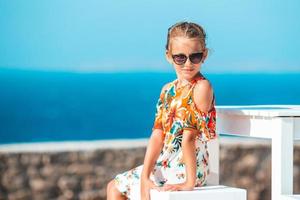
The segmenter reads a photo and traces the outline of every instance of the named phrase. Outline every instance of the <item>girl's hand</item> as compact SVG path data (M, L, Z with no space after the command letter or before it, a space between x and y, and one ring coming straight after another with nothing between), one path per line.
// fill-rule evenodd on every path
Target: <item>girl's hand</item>
M156 186L150 179L146 178L141 180L141 200L150 200L150 189L155 189L159 191L161 191L161 187Z
M189 191L194 189L194 186L190 185L186 183L182 183L178 184L165 184L162 188L161 190L164 191Z

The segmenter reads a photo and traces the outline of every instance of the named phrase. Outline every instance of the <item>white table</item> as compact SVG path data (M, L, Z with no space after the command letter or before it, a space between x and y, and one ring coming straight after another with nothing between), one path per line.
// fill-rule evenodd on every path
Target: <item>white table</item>
M260 138L268 138L272 140L272 200L293 199L300 199L300 195L293 195L293 142L300 139L300 105L261 105L257 106L216 106L217 110L217 133L239 135Z

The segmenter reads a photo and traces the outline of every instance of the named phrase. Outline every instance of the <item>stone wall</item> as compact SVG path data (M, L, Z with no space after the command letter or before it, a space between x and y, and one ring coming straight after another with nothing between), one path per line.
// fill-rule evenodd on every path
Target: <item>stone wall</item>
M35 200L52 199L66 200L67 199L90 200L106 199L106 185L109 180L113 178L116 174L132 168L142 163L145 152L145 147L139 147L137 148L105 149L99 149L84 151L46 152L33 153L27 152L20 153L4 152L0 152L0 199L19 200L31 199ZM228 143L221 142L220 147L220 184L239 187L248 189L248 200L266 200L270 199L271 173L271 156L270 143L259 144L255 142L244 144L238 142ZM294 193L300 193L300 145L296 145L295 149L294 176Z

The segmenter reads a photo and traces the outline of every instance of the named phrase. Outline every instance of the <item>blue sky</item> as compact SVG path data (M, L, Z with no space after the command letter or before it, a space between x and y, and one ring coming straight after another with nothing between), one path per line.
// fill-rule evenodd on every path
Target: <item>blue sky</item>
M260 72L300 72L300 27L299 18L300 1L294 0L279 1L275 0L243 0L195 0L177 1L173 0L161 1L157 0L149 1L128 0L124 1L110 0L111 1L93 0L82 1L76 0L13 0L0 0L0 68L13 68L51 70L84 72L129 71L172 71L172 67L166 61L164 57L164 47L166 40L167 28L176 22L184 20L197 22L206 29L210 51L210 55L203 67L203 71L218 73Z

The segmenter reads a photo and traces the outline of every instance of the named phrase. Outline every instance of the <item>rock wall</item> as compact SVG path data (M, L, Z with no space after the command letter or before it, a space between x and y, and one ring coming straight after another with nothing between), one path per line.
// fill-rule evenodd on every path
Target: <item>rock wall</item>
M0 200L36 200L52 199L65 200L69 199L88 200L96 200L106 199L106 184L117 174L141 164L143 160L146 148L144 146L139 148L105 149L99 149L87 151L55 152L29 153L0 153ZM248 195L248 200L266 200L270 199L271 191L271 152L269 143L263 144L256 144L255 142L250 144L230 143L220 143L220 184L239 187L247 189ZM300 193L300 145L296 145L294 155L295 159L294 164L294 193Z

